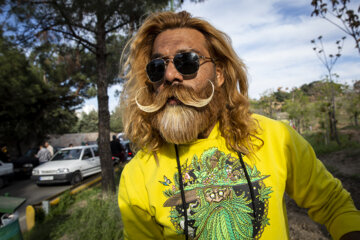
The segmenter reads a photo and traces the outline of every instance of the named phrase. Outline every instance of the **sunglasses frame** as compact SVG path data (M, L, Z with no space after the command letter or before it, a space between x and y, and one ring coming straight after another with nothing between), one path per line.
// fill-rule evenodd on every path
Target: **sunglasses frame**
M146 66L146 69L145 69L147 76L151 83L157 83L161 82L164 78L167 66L168 66L169 62L172 62L174 65L176 70L183 76L190 76L198 72L198 71L200 67L204 62L201 65L200 63L200 59L207 60L213 62L214 62L213 58L200 55L197 53L193 51L189 51L191 52L184 52L178 53L172 58L165 56L152 59ZM179 55L186 53L196 54L197 58L195 62L197 64L197 68L195 72L193 73L185 74L181 73L174 62L174 58ZM164 64L164 69L162 78L156 81L153 81L150 77L148 71L148 67L151 62L155 60L162 60Z

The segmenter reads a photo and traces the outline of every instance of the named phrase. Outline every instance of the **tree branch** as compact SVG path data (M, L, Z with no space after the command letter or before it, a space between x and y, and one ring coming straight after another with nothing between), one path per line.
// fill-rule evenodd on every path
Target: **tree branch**
M115 30L124 26L130 23L131 22L126 22L124 23L123 21L123 23L116 25L116 26L109 29L105 31L105 35L106 34L110 32L115 31Z
M71 33L59 30L59 32L62 32L63 34L72 36L78 40L83 46L87 48L91 51L93 52L93 51L89 46L93 47L91 48L96 48L96 45L85 39L77 34L73 28L73 24L69 19L67 15L63 10L61 6L55 1L53 2L55 6L59 11L62 17L64 18L65 22L65 23L68 27ZM94 33L96 33L93 31L89 31ZM84 41L87 44L83 44Z
M59 32L60 33L64 35L64 37L70 40L73 40L84 46L84 47L90 51L95 54L97 52L93 49L96 49L96 45L92 43L77 35L74 36L74 35L68 32L58 29L51 29L51 31Z

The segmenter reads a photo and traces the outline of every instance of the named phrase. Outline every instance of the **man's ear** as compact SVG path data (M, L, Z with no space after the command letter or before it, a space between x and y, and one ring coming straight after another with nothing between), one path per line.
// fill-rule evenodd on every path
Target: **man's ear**
M221 68L217 66L216 69L216 80L217 86L220 86L218 87L222 86L222 85L224 82L224 77L222 68Z

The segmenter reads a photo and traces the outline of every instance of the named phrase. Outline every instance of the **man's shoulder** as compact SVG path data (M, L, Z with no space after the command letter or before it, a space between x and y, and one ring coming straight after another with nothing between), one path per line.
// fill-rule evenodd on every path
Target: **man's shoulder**
M252 118L256 121L259 127L259 129L258 134L265 135L269 134L282 136L290 134L293 130L288 123L284 120L275 120L268 117L257 114L252 114Z
M134 171L139 171L137 170L143 171L143 169L146 169L149 162L153 156L151 153L148 153L142 150L139 150L136 154L130 161L131 162L127 163L124 169L125 170L133 172Z
M271 118L262 115L256 114L252 114L251 117L261 126L259 127L275 126L273 127L280 126L284 126L285 122L281 120L275 120Z

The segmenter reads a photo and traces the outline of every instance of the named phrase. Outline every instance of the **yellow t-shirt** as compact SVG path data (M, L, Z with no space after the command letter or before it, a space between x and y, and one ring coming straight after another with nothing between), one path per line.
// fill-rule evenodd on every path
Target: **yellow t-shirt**
M350 231L360 231L360 213L356 209L348 192L342 188L341 182L333 177L316 157L310 145L288 125L256 114L252 116L258 120L262 130L259 136L264 142L263 147L249 157L243 156L250 182L246 179L244 169L240 163L238 154L228 149L217 125L214 128L207 139L200 139L191 143L178 146L179 156L186 200L186 210L188 217L188 229L190 238L205 239L288 239L289 235L284 195L285 190L301 207L308 209L309 216L315 221L325 225L335 240ZM154 155L141 151L127 164L122 173L120 184L118 200L123 220L125 239L184 239L184 217L180 191L175 148L173 144L165 144L157 153L158 163L155 159ZM249 189L250 183L253 188L253 197ZM255 207L256 219L254 217L253 207Z

